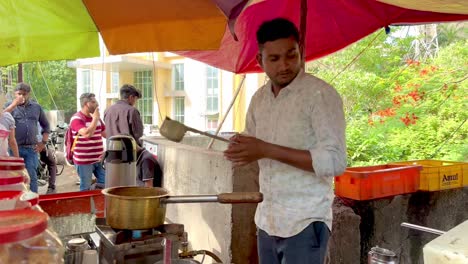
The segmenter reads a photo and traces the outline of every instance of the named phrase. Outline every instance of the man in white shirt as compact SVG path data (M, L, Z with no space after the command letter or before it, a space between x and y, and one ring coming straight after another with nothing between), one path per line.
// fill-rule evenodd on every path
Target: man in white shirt
M269 82L258 90L252 98L247 115L245 135L237 135L230 139L234 141L224 153L226 158L233 162L234 166L240 166L257 160L260 168L260 190L264 195L264 201L258 205L255 217L255 222L258 228L258 247L260 263L267 264L323 263L332 222L333 177L342 174L346 166L345 122L341 98L333 87L321 80L304 72L298 43L299 35L296 26L286 19L276 19L263 23L257 32L257 38L259 49L257 60L269 78Z

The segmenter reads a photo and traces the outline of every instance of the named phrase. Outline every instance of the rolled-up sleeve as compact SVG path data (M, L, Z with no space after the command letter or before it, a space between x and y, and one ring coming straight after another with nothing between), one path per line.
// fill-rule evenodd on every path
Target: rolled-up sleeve
M313 100L316 102L312 107L312 125L317 141L313 148L309 149L312 159L312 165L316 175L320 177L331 177L341 175L346 168L347 163L346 158L345 126L345 121L342 100L336 91L330 87L326 86L322 89L319 89L316 94L318 100Z
M8 112L4 112L3 115L5 119L5 123L6 123L8 129L10 130L14 128L15 128L15 121L12 115Z

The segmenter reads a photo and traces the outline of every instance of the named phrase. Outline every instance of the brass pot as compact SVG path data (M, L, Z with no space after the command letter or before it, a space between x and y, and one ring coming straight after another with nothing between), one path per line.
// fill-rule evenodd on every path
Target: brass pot
M145 229L149 229L160 225L164 223L166 210L166 205L161 203L161 198L169 196L167 189L161 188L129 187L115 187L105 189L102 191L106 198L106 220L108 225L116 229L128 229L132 230Z
M166 189L158 187L153 188L149 187L133 187L119 187L105 188L102 192L106 198L106 220L108 225L113 228L118 229L140 230L154 228L164 223L167 203L197 203L214 202L231 204L238 203L260 203L263 199L263 195L258 192L249 192L223 193L215 195L194 195L170 196Z

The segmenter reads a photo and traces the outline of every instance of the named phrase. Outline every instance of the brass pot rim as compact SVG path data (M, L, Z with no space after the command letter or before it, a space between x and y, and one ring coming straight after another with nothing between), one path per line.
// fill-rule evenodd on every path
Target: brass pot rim
M169 193L167 189L160 187L148 187L128 186L117 186L119 187L114 187L103 189L102 192L103 195L106 196L119 199L130 200L153 199L157 199L164 198L169 196ZM112 193L110 192L121 189L157 189L162 191L166 193L165 194L159 195L139 196L132 196L120 195Z

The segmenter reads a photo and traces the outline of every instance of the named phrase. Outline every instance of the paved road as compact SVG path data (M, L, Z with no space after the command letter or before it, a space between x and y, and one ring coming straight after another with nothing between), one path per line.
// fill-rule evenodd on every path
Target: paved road
M56 181L56 187L57 193L70 192L79 191L79 185L76 184L79 178L74 167L75 166L65 165L64 169L61 175L57 176ZM47 185L43 186L39 186L39 194L45 194L47 190ZM60 164L58 167L59 171L61 168Z

